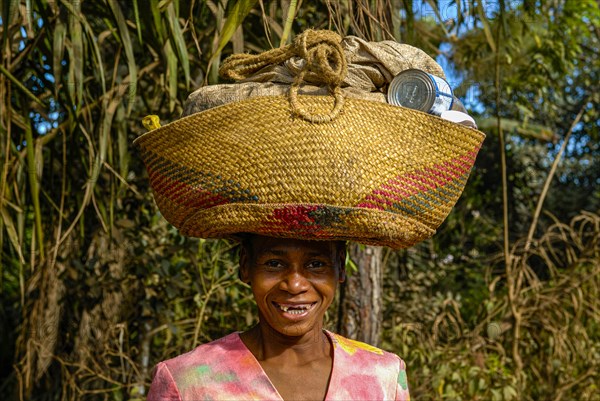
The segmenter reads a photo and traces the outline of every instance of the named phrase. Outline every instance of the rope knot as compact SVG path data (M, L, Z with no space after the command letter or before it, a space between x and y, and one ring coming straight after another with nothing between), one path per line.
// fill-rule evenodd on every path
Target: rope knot
M347 63L341 43L342 39L337 33L325 30L307 30L297 36L292 44L284 47L270 50L257 55L243 54L235 54L227 58L223 63L219 71L221 77L237 80L247 79L264 67L283 63L293 57L299 57L305 61L301 71L295 76L289 92L290 103L293 113L306 120L315 123L319 123L331 121L336 118L343 106L344 98L340 87L347 73ZM326 86L335 99L334 106L331 111L325 114L313 114L305 110L298 102L298 89L302 83L309 83Z
M302 71L306 74L303 77L305 82L313 82L319 84L326 85L332 88L340 86L347 73L347 64L344 51L341 46L341 38L336 32L322 30L318 31L311 30L307 30L296 38L293 44L295 54L305 60L305 65ZM301 84L300 73L297 79Z

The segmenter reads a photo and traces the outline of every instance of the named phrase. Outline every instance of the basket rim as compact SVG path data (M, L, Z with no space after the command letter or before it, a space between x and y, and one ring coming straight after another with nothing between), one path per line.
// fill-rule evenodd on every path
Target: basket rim
M338 240L351 241L369 245L386 246L396 249L409 247L435 234L436 230L428 226L417 218L382 210L373 209L362 207L347 207L343 206L312 203L280 203L258 204L232 203L199 210L189 216L178 228L182 235L201 238L224 238L238 240L241 233L249 233L281 238L290 238L320 241L334 241ZM373 224L362 221L363 232L370 235L361 234L358 230L348 230L348 226L357 227L353 224L347 224L339 228L328 228L325 233L311 230L292 232L276 232L268 231L263 223L272 219L272 210L286 207L327 208L340 209L348 213L350 217L346 217L346 222L357 218L366 216L372 218ZM242 208L253 215L255 221L240 224L240 220L231 219L232 223L222 223L213 216L218 215L231 215L226 212L236 212ZM397 227L402 222L402 226L411 226L416 228L406 231L400 240L397 232L394 236L385 235L387 224ZM210 227L210 235L199 235L198 231L193 229L196 226Z
M186 122L194 120L203 116L219 113L223 108L230 108L245 107L245 103L261 103L266 100L279 99L285 99L287 104L289 105L288 95L269 95L265 96L254 96L238 101L234 101L227 103L202 111L181 117L157 128L139 135L132 143L138 145L146 139L162 132L170 131L170 129ZM431 119L438 124L446 125L454 129L468 130L472 135L475 131L481 135L481 141L485 140L486 134L478 129L459 124L425 112L401 106L392 105L388 103L369 100L347 95L344 102L354 102L363 103L368 106L381 107L388 107L401 110L402 113L413 114L422 118ZM303 103L311 100L334 99L330 95L313 95L299 94L298 97ZM327 123L314 124L326 127ZM290 108L290 116L293 116ZM342 109L342 115L345 110Z

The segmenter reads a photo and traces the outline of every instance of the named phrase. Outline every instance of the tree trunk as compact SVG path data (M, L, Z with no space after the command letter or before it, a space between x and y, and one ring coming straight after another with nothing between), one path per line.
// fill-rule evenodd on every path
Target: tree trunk
M350 244L349 249L350 258L358 265L358 271L348 275L346 281L341 287L338 326L338 332L343 336L376 346L380 346L382 310L382 247L367 246L362 250L358 244Z

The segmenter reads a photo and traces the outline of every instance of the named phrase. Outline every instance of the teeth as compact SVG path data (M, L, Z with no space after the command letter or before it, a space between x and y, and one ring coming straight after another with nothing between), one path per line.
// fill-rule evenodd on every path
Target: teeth
M292 310L291 307L286 305L277 304L278 307L283 311L292 314L298 314L298 315L303 313L310 309L311 305L300 305L295 307L294 306Z

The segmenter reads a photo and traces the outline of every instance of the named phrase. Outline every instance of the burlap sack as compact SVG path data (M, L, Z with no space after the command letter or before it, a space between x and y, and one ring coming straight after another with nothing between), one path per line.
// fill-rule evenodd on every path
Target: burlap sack
M342 39L342 46L348 64L346 77L342 81L341 87L345 96L386 103L385 89L396 75L402 71L413 68L420 69L437 76L445 78L444 72L437 62L423 51L412 46L391 41L369 42L354 36L349 36ZM287 95L290 87L304 66L305 60L300 57L294 57L281 64L267 66L240 83L213 85L202 87L189 95L184 107L183 116L189 115L232 102L240 101L251 97ZM308 76L305 80L306 84L300 87L299 94L318 95L325 95L329 93L327 88L315 85L322 82L315 82Z

